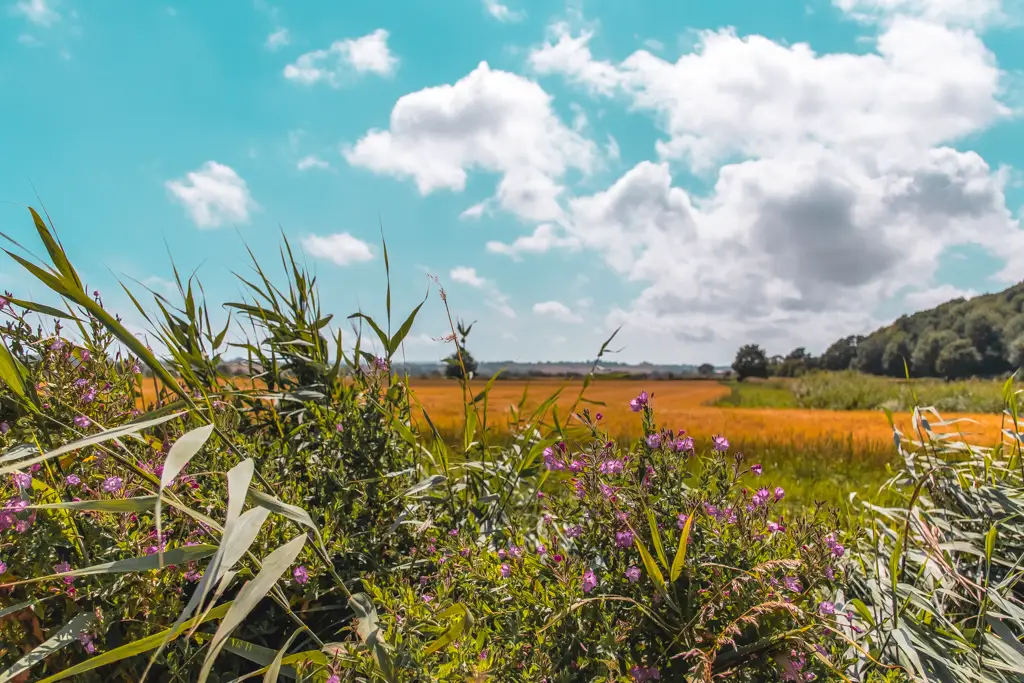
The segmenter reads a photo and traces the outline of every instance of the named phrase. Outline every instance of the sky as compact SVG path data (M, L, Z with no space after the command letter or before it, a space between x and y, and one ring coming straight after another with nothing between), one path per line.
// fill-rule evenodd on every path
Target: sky
M390 259L394 328L426 298L403 353L409 361L434 361L452 352L442 286L453 318L476 321L467 346L480 360L587 360L617 327L615 361L728 364L740 344L759 343L774 355L803 345L816 354L840 336L867 332L901 315L959 297L1000 290L1024 278L1024 160L1022 7L1013 0L642 0L480 0L274 3L267 1L0 0L0 230L37 253L41 251L25 206L46 207L78 272L140 336L147 328L117 284L173 296L171 261L201 280L216 319L227 319L221 303L243 297L236 275L250 276L247 246L274 275L281 275L277 252L285 235L317 277L323 306L346 335L353 311L385 318L382 234ZM0 286L20 298L48 301L46 290L3 257Z

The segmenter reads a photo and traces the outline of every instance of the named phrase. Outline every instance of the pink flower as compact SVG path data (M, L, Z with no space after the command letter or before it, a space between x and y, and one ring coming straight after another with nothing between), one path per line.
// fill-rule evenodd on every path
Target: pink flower
M634 542L634 536L633 532L627 529L616 533L615 536L615 545L620 548L628 548L632 546Z
M511 575L511 570L509 565L505 563L500 565L500 573L503 578L507 578Z
M102 490L108 493L115 493L120 491L123 487L123 481L120 477L112 476L104 480L102 486Z
M87 654L95 654L95 647L92 641L92 637L86 632L81 632L78 637L80 642L85 650Z
M308 580L308 571L302 564L293 570L293 576L295 580L298 584L305 584Z
M80 479L77 475L71 474L65 478L65 484L69 486L76 486L82 484Z
M630 566L625 572L626 577L630 583L636 583L641 577L641 570L635 566Z
M715 435L712 440L712 444L713 450L719 452L723 452L728 450L730 444L728 440L723 436L719 435Z
M785 490L781 487L776 487L774 491L774 498L776 502L777 502L783 499L785 495Z
M582 588L585 593L591 592L597 585L597 579L592 570L588 570L583 574Z
M536 551L538 555L542 555L546 554L547 550L546 546L543 544L538 544L536 548Z
M0 562L0 575L3 575L7 570L7 566L5 562L1 561Z
M824 615L831 615L835 613L835 607L833 603L828 601L822 601L819 605L819 611Z
M27 473L15 472L13 478L15 486L20 489L30 489L32 484L32 479L31 475Z
M81 415L75 417L73 421L75 425L80 428L88 427L91 423L91 421L88 417Z
M752 473L756 476L761 476L763 471L762 464L755 464L750 467Z
M679 513L677 520L677 525L679 529L683 529L685 525L688 520L688 516L684 513Z
M332 674L326 681L326 683L340 683L340 676L337 674Z

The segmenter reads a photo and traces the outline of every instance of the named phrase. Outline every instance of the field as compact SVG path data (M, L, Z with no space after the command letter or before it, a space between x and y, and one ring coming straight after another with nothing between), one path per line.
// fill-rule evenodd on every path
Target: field
M617 440L633 439L643 432L639 416L629 410L628 401L642 391L648 391L655 406L659 428L684 429L697 440L707 440L718 433L727 437L735 450L746 453L772 471L772 481L795 493L794 498L806 502L820 500L844 508L852 491L862 498L873 496L888 477L896 456L891 429L882 410L818 409L798 408L790 383L780 381L748 382L738 385L709 380L653 380L609 379L593 382L584 395L592 412L602 412L601 422L610 437ZM514 407L522 401L526 415L558 390L559 419L564 421L581 388L581 380L535 379L496 381L489 394L487 423L498 435L509 432ZM413 379L411 383L414 400L414 421L425 430L424 410L441 432L456 442L463 426L463 396L458 382L440 379ZM963 419L957 426L971 443L991 445L998 437L1002 416L992 413L949 413L941 415L945 420ZM897 401L902 387L891 381L868 378L872 397L878 398L886 385ZM893 414L898 428L906 435L911 435L910 413L903 409ZM156 390L151 379L143 383L143 400L151 404ZM474 394L483 390L486 381L477 380L469 387ZM835 377L828 386L834 390Z

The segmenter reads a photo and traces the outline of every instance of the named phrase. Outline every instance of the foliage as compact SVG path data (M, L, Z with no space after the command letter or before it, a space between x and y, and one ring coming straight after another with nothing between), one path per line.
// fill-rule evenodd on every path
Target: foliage
M969 300L958 298L931 309L901 317L892 324L875 331L865 337L851 336L836 340L822 356L822 368L829 370L856 370L868 374L904 377L902 358L906 358L914 376L954 379L972 376L1000 376L1022 366L1024 344L1019 343L1024 330L1024 284L1018 284L1001 292L974 297Z
M474 323L467 326L460 320L455 327L458 336L456 340L457 348L451 355L444 360L446 365L445 374L448 378L462 379L466 377L471 378L476 374L478 363L466 348L466 341Z
M881 556L907 558L905 583L916 569L907 531L907 552L884 547L873 526L859 541L863 552L850 563L843 517L819 504L793 515L788 493L758 457L741 453L721 435L704 442L657 424L653 397L643 392L629 403L643 437L616 443L584 397L612 340L605 341L575 400L562 409L557 392L535 407L522 400L512 409L509 434L496 436L487 409L496 376L477 388L461 351L470 327L453 325L463 397L461 433L447 440L390 364L414 322L418 306L392 332L389 284L384 325L362 312L352 315L374 340L379 356L365 351L361 326L349 355L320 310L314 278L298 265L286 240L280 253L286 286L278 288L254 259L254 276L240 278L249 298L226 305L248 333L241 344L257 381L239 386L229 383L220 358L226 333L213 327L199 281L176 278L181 302L155 297L155 314L131 296L169 356L161 361L86 289L50 227L31 212L51 263L45 266L7 252L61 300L62 310L19 299L3 300L0 402L0 680L227 680L423 681L772 680L846 679L855 671L868 680L896 680L917 664L895 654L908 618L932 638L953 638L950 668L966 666L971 651L1007 666L1000 644L1014 648L991 618L1016 630L1016 568L1002 569L1019 546L1010 507L993 515L999 532L983 531L986 565L957 569L973 582L956 599L980 601L974 614L947 609L929 622L906 606L897 581L898 628L888 628L873 574ZM1019 499L1019 454L998 452L969 462L975 482L957 476L960 493L989 506ZM158 400L143 414L137 406L143 366L152 373ZM74 336L28 324L26 310L74 324ZM947 524L963 524L962 540L978 545L980 507ZM860 599L879 627L862 627L846 597ZM957 586L926 598L947 601Z
M1024 675L1024 607L1020 567L1024 551L1024 476L1018 418L1011 381L1005 385L1010 440L993 449L972 447L955 437L958 425L945 422L933 408L914 408L913 430L905 435L894 429L896 442L906 464L888 486L898 497L897 504L885 507L869 503L855 561L848 566L852 577L845 600L856 617L849 631L863 643L858 671L875 669L880 665L900 665L924 680L959 681L1020 681Z
M750 344L742 347L738 350L732 366L740 382L749 377L757 377L764 378L768 377L768 360L764 351L761 347L755 344Z

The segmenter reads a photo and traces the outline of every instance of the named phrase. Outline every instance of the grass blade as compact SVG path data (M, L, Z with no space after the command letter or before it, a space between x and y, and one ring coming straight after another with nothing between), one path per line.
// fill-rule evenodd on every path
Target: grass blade
M674 583L680 576L685 565L686 552L690 534L695 514L691 513L687 518L681 531L679 544L670 571L670 581Z
M274 586L278 580L293 563L305 545L306 535L300 535L271 552L263 561L263 567L254 579L243 586L228 612L220 624L214 636L198 677L198 683L205 683L210 673L217 656L224 646L226 640L252 610Z
M215 608L201 618L192 619L177 626L120 646L114 649L97 655L85 661L44 679L38 683L55 683L99 668L103 666L121 661L142 654L159 646L165 639L169 642L187 630L206 622L220 619L227 612L231 605L230 601Z
M16 662L0 675L0 683L7 683L36 664L73 642L77 642L79 634L87 628L95 618L92 613L83 613L74 617L62 627L52 636Z
M159 559L155 554L104 563L81 569L22 580L0 585L4 587L33 583L61 578L124 573L135 573L157 569L161 567ZM202 559L215 553L218 547L210 545L194 545L180 547L166 553L169 562L173 564L181 564Z
M171 447L166 458L161 476L155 507L155 522L157 534L160 561L163 566L162 532L162 499L164 490L175 479L211 436L214 428L214 424L209 424L190 431L181 436Z

